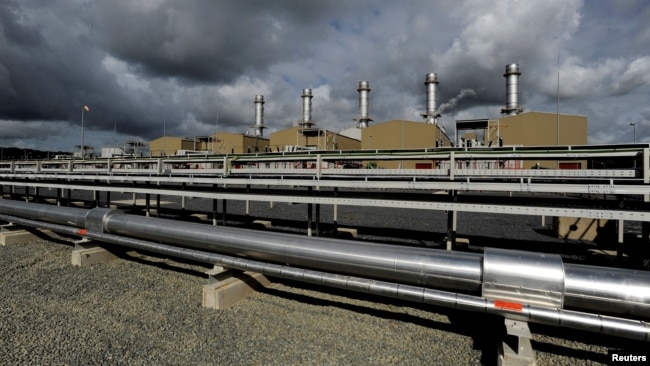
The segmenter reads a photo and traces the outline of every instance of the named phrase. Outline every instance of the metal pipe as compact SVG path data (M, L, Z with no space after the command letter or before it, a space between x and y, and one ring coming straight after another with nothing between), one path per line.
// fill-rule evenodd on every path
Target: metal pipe
M519 77L521 74L518 64L510 64L505 67L506 89L507 101L506 106L501 112L507 115L515 115L520 113L523 111L519 105Z
M369 122L373 120L369 116L369 93L371 90L369 86L369 82L365 81L360 81L359 86L357 90L359 93L359 119L358 117L359 124L358 128L364 128L368 127Z
M650 273L590 266L563 264L555 260L545 267L530 265L552 255L546 254L491 249L484 255L362 242L351 243L347 241L320 237L306 238L288 234L262 232L128 215L116 210L101 208L87 210L5 200L0 200L0 213L33 218L43 221L82 228L90 232L101 232L150 240L240 257L313 269L431 288L449 289L478 294L482 287L490 286L493 299L505 298L509 301L515 301L523 306L531 303L528 299L541 296L547 291L558 297L555 303L578 310L591 310L650 319ZM560 268L564 276L546 281L546 268ZM499 280L504 277L500 273L510 273L508 280Z
M141 217L112 213L104 222L104 232L164 242L173 242L177 245L231 255L320 270L330 270L351 275L367 276L383 280L395 281L424 286L478 292L481 284L481 256L476 254L453 252L440 252L427 249L386 245L375 243L355 243L351 245L349 241L312 237L308 239L296 235L264 232L223 227L216 227L194 223L178 223L170 224L168 220Z
M255 108L255 119L254 132L255 136L260 137L263 135L263 129L265 128L263 124L264 112L264 103L265 103L263 95L256 95L254 100Z
M311 101L313 97L312 93L312 89L303 89L302 97L303 105L303 119L301 125L308 128L312 125L311 114L312 101Z
M178 247L104 233L82 231L76 228L4 215L0 215L0 219L23 225L48 229L58 232L85 237L89 239L199 262L263 274L270 276L349 290L433 305L470 311L495 314L507 318L594 332L650 342L650 325L642 321L557 309L552 309L526 305L519 309L504 307L497 301L469 295L448 292L390 282L378 281L366 278L355 277L307 269L303 269L239 258L208 252Z
M159 218L125 215L121 211L99 208L92 210L69 208L65 211L66 221L58 219L58 207L39 204L28 204L16 201L0 201L0 213L23 217L29 217L48 222L85 228L89 230L164 242L172 242L176 245L211 251L231 255L308 268L328 270L333 268L337 272L430 287L461 290L478 293L481 287L481 254L454 252L443 252L422 248L395 246L365 242L355 242L353 246L349 241L318 237L306 238L290 234L265 232L174 221ZM10 209L15 206L21 209Z
M425 77L424 85L426 86L426 111L422 115L425 119L426 123L433 124L437 123L437 119L441 115L437 113L438 105L437 107L438 98L437 87L439 83L436 73L428 73Z

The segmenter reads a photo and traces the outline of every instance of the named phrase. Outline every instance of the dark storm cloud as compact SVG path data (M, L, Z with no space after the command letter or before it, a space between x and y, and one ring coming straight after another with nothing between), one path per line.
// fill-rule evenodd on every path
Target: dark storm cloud
M111 105L123 105L128 107L129 103L122 96L112 77L98 67L104 54L90 43L86 36L87 26L71 17L61 17L57 14L76 10L69 7L36 7L28 9L23 8L27 2L15 2L0 8L0 18L2 22L0 41L3 50L0 62L3 71L2 84L0 88L0 118L20 120L75 120L84 104L92 105L95 112L109 113Z
M505 101L504 66L512 62L521 64L521 101L527 110L556 111L558 54L560 58L562 112L588 115L592 142L614 142L625 137L606 133L613 123L629 127L629 121L647 118L639 100L650 91L650 30L645 21L650 10L642 1L628 1L616 6L604 1L554 0L534 2L510 0L487 2L477 0L432 2L427 0L400 2L380 0L353 1L216 1L126 0L104 1L64 0L8 0L0 8L0 131L12 131L22 124L37 138L75 136L70 145L76 142L83 104L92 108L85 116L90 138L98 135L96 144L105 144L116 125L120 135L147 140L163 135L205 135L219 129L244 133L253 122L253 98L257 93L265 96L265 121L271 132L294 124L301 114L300 90L314 88L313 115L319 127L337 130L351 126L358 113L358 81L370 81L370 112L376 123L397 118L419 120L424 107L424 75L435 71L439 79L439 105L444 109L441 123L450 129L455 119L497 117ZM22 131L1 136L20 136Z
M304 42L316 42L324 36L319 19L330 14L333 8L343 12L354 7L342 2L322 2L306 4L302 1L273 2L259 1L236 2L228 1L99 1L95 2L63 1L50 2L46 5L39 1L12 1L0 9L1 24L0 43L3 51L0 57L0 118L10 120L60 120L80 124L79 112L82 105L91 105L91 128L111 129L115 122L122 133L151 138L160 133L162 121L167 119L171 132L176 124L192 124L193 119L209 121L219 114L223 126L231 125L240 128L251 118L243 115L241 108L229 108L235 101L214 106L220 91L200 86L234 85L245 74L264 75L272 64L309 56L309 47L295 46ZM211 102L205 92L214 93ZM253 100L251 91L245 98ZM255 82L246 87L255 88Z
M231 82L244 72L266 72L269 66L275 63L307 56L307 49L295 46L304 42L321 40L325 35L310 25L319 22L321 16L341 2L267 1L200 1L188 2L168 1L141 3L126 1L96 2L86 20L96 28L97 41L107 52L120 59L138 66L142 72L159 77L174 77L200 83L222 83Z

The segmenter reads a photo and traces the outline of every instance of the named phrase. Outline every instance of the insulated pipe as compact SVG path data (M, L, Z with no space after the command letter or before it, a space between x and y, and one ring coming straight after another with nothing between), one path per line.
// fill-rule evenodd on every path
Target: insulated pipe
M303 119L301 125L304 127L308 127L312 124L311 117L312 97L313 99L312 89L303 89L302 97L303 105Z
M359 115L360 115L358 119L359 123L359 128L364 128L368 127L369 122L373 120L369 116L369 93L371 90L369 86L369 82L365 81L360 81L359 86L357 90L359 93Z
M0 212L39 220L84 228L89 232L101 232L172 243L176 245L258 260L375 279L433 288L450 289L478 293L485 281L484 276L493 277L494 272L485 273L485 256L495 259L520 256L527 259L544 256L539 253L518 252L513 254L503 250L487 250L485 255L386 245L374 243L351 243L347 241L323 238L306 238L293 235L252 231L154 218L126 215L119 211L102 208L87 210L5 200L0 200ZM563 305L578 310L594 310L650 319L650 273L579 265L564 265ZM518 288L531 294L544 292L544 286L529 286L531 279L539 280L544 278L542 269L512 261L509 266L513 280L503 281L496 280L490 284L494 290L508 289L500 285ZM531 306L525 301L519 301L519 307ZM531 272L539 273L539 278Z
M351 243L347 241L327 238L316 237L306 238L290 234L274 233L213 226L194 223L178 223L170 224L169 220L157 219L120 214L111 211L109 218L103 219L105 232L118 235L134 237L163 242L173 242L177 245L230 255L319 270L331 270L342 273L430 287L476 292L480 289L481 279L481 255L457 252L440 252L421 248L394 246L372 243Z
M263 95L256 95L254 100L255 108L255 121L254 130L255 136L260 137L263 135L263 131L264 127L263 125L264 111L264 103L265 103Z
M437 123L437 119L440 115L436 113L438 108L437 105L438 100L437 91L437 87L439 83L436 73L428 73L425 77L424 85L426 86L426 112L421 115L425 118L426 123L433 124Z
M389 282L377 281L366 278L361 278L305 269L296 268L228 256L219 254L178 247L104 233L88 232L74 228L4 215L0 215L0 219L26 226L39 227L58 232L81 236L94 240L204 263L259 273L270 276L348 290L428 304L470 311L491 313L512 319L589 331L650 342L650 327L646 322L579 312L525 305L520 309L513 309L503 306L496 301L469 295L447 292Z
M519 106L519 77L521 74L518 64L510 64L505 67L506 89L507 100L506 107L502 109L502 113L509 115L515 115L522 112L522 110Z
M605 268L599 267L564 263L564 292L564 306L572 308L586 308L592 311L604 312L612 314L648 314L648 309L650 298L650 280L648 271L638 271L614 268Z
M157 218L126 215L120 211L101 208L90 210L69 207L65 210L67 222L58 218L59 207L0 199L0 213L31 218L64 225L70 225L96 232L102 232L164 242L172 242L177 245L266 261L316 269L331 270L352 275L367 276L385 280L446 289L455 289L479 293L481 285L481 255L461 252L441 252L428 249L361 242L351 245L349 241L318 237L306 238L290 234L273 233L167 220Z

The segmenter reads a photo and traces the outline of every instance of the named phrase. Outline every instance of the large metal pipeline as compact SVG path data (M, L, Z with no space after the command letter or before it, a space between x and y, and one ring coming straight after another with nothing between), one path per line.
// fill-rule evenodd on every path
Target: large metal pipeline
M499 301L463 294L447 292L391 282L380 281L325 272L298 268L228 256L220 254L173 246L137 239L109 234L93 232L62 225L45 223L13 216L0 215L0 219L26 226L39 227L73 235L83 236L89 239L189 260L258 273L270 276L349 290L381 296L469 311L490 313L512 319L583 330L650 342L650 327L647 322L559 309L552 309L525 304L520 310L502 306Z
M305 238L300 236L221 227L155 218L126 215L119 211L100 208L89 210L27 203L16 201L0 200L0 213L86 229L90 233L103 233L163 242L175 245L255 260L399 283L403 284L480 294L485 298L510 304L520 310L528 306L552 309L568 308L625 315L650 320L650 273L644 272L591 266L563 264L559 255L534 253L486 248L484 255L405 247L363 242L353 242L324 238Z

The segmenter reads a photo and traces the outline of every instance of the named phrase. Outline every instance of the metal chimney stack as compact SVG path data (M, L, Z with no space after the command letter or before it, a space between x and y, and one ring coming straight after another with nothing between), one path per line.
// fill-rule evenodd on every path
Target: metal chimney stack
M369 116L368 112L369 104L368 94L371 90L367 81L361 81L358 88L359 96L359 103L360 115L358 119L359 123L358 128L364 128L368 127L369 122L373 120Z
M313 123L311 119L311 110L312 104L311 100L313 97L312 93L312 89L303 89L303 92L301 96L303 101L303 119L300 126L304 127L309 128Z
M506 107L502 109L501 113L508 115L515 115L523 112L519 105L519 76L521 75L518 64L511 64L507 65L506 64L504 77L506 78L507 100Z
M257 137L261 137L263 134L263 129L265 128L263 124L264 110L264 103L265 103L263 95L256 95L254 100L255 106L255 125L253 126L254 130L254 135Z
M424 85L426 86L426 112L421 115L425 118L425 122L431 124L437 124L437 118L441 116L437 111L438 107L437 105L438 99L437 90L437 86L439 82L437 78L437 74L433 73L428 73L425 77Z

